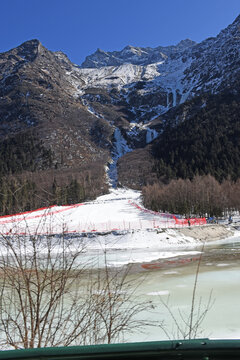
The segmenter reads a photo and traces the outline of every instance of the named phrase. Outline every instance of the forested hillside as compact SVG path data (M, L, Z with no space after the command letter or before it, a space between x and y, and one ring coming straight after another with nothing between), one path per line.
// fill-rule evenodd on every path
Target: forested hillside
M229 92L214 96L209 97L206 104L193 116L173 127L167 124L164 132L152 145L151 151L155 161L154 170L156 171L158 178L164 177L168 179L179 178L188 178L192 179L194 175L212 174L218 181L221 181L229 176L236 181L240 176L240 105L239 96Z

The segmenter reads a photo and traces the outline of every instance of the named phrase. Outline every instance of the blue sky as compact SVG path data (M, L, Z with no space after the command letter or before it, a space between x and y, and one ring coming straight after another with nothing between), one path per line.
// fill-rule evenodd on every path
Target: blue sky
M1 17L0 26L1 39L0 44L0 52L6 51L19 45L24 41L36 38L40 40L44 46L53 51L61 50L67 54L71 61L80 64L86 56L100 48L106 51L120 50L127 45L156 47L176 44L183 39L189 38L199 42L210 36L216 36L220 31L231 23L240 13L240 0L101 0L0 0Z

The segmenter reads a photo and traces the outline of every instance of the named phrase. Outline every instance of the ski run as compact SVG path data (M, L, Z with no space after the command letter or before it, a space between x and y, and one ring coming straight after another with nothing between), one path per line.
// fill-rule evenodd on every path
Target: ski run
M128 189L111 189L109 194L98 197L96 200L79 204L64 206L55 206L24 213L0 217L0 232L6 236L29 236L33 235L44 236L58 236L63 233L65 237L73 236L84 244L84 254L90 256L107 249L109 256L109 266L119 266L129 263L152 261L158 259L184 255L190 251L192 255L197 254L202 243L202 231L208 231L213 241L236 236L238 232L228 231L224 226L214 227L209 225L189 228L176 225L175 221L171 215L156 213L143 208L141 201L141 192Z

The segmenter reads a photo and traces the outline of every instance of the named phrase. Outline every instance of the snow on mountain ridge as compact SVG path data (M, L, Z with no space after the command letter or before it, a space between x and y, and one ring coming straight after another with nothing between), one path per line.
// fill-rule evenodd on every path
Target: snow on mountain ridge
M103 66L118 66L124 64L145 65L161 61L174 54L175 53L181 52L197 44L195 42L189 39L180 41L177 45L162 47L164 46L159 46L155 48L147 47L136 47L128 45L120 51L106 52L98 48L97 51L91 55L87 56L85 60L80 67L85 68L99 68Z
M240 16L233 23L219 33L217 37L209 38L198 44L188 39L181 41L176 46L171 46L151 48L134 47L129 45L120 51L107 52L99 49L93 54L87 57L81 67L71 63L63 53L58 52L54 53L64 66L66 70L65 74L67 80L70 84L69 90L76 99L84 97L90 89L95 89L96 94L102 89L110 94L113 89L118 92L118 100L112 98L111 103L118 101L128 104L134 117L131 121L136 122L146 122L193 97L204 92L217 93L222 86L226 86L233 81L234 75L238 70L236 60L239 55L240 41L239 30ZM90 113L96 112L101 117L105 117L89 103ZM92 96L93 101L102 102L101 97Z
M119 91L127 103L131 103L131 90L136 91L140 97L149 97L152 93L161 92L165 98L164 103L151 104L146 100L146 106L142 102L138 108L136 101L132 106L142 112L152 112L156 107L156 113L153 114L154 118L158 112L159 115L176 105L185 101L188 97L193 86L192 80L185 80L185 70L191 66L192 59L190 55L186 61L182 61L182 56L171 59L165 59L158 62L146 65L123 64L119 66L104 66L100 68L80 68L76 67L72 72L68 73L70 81L75 89L74 97L81 96L90 88L104 88L109 91L114 88ZM135 90L135 86L139 82L144 84L143 88Z
M236 67L236 61L240 54L240 16L238 16L233 23L219 33L218 36L207 39L198 44L188 39L180 41L177 45L173 46L150 48L133 47L129 45L120 51L106 52L99 50L93 54L87 57L80 70L81 74L87 86L111 88L111 87L124 88L131 86L140 81L147 82L144 87L148 92L151 87L154 92L157 86L162 88L166 97L171 93L171 102L167 101L166 109L182 103L192 96L198 95L201 91L214 93L218 92L221 86L226 86L228 82L232 81L233 75L238 69L238 64Z
M116 67L112 66L106 66L99 68L92 68L76 69L79 75L85 83L85 87L91 87L89 86L98 87L109 87L116 86L120 88L125 85L135 82L143 80L152 80L161 74L159 73L157 68L160 63L144 66L131 64L124 64Z

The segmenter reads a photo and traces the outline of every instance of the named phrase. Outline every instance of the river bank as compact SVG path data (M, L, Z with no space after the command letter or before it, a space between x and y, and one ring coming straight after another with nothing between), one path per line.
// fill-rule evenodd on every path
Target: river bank
M240 231L237 231L234 227L230 226L223 225L217 224L212 225L199 226L191 227L186 228L188 227L174 230L181 236L186 236L194 239L197 240L209 242L212 241L216 241L234 236L239 234L240 236Z
M146 271L166 270L193 265L199 261L200 257L202 266L214 263L218 266L225 266L226 260L230 263L240 260L240 251L233 252L229 245L238 243L240 238L240 231L235 229L233 226L228 226L215 224L213 225L192 227L188 228L159 230L163 239L161 251L157 258L157 252L153 253L152 249L146 248L145 253L145 258L138 262L136 261L128 263L132 273ZM149 255L156 255L152 260L149 260ZM167 246L166 241L170 241Z

